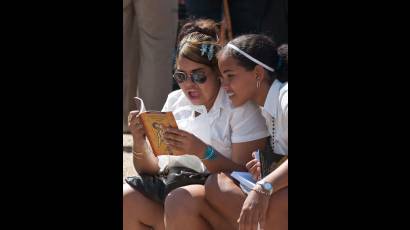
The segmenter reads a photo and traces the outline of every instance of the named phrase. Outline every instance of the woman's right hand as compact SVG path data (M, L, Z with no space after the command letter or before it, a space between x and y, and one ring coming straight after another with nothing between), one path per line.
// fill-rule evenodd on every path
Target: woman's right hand
M145 131L139 117L139 112L138 110L134 110L129 113L128 120L128 127L133 137L135 143L136 142L141 141L145 141Z
M257 159L253 159L247 163L246 166L246 167L251 174L252 174L253 179L255 179L257 181L261 179L261 166L260 162ZM255 152L253 152L252 155L255 158Z

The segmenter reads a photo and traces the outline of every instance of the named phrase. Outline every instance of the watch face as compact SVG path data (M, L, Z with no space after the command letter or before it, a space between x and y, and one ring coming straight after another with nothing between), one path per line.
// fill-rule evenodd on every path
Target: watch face
M269 191L272 190L272 185L269 183L264 183L263 188L264 186L264 189Z

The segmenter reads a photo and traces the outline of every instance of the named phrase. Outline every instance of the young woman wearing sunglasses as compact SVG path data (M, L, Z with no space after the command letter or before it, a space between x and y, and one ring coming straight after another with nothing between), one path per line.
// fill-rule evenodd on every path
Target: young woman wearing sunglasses
M181 30L182 38L178 45L176 61L176 69L173 77L179 85L181 89L170 93L162 110L175 112L181 108L192 108L192 112L181 115L180 120L188 119L191 123L188 128L178 123L179 129L168 129L164 137L170 148L176 152L182 152L187 154L174 158L196 159L203 167L207 171L212 173L221 171L246 170L245 164L252 158L250 153L259 148L263 148L269 133L266 127L265 121L257 105L250 102L238 107L233 107L226 92L221 88L220 77L216 56L220 46L217 42L217 26L212 20L201 20L187 23ZM193 204L193 200L204 200L204 186L198 184L181 187L172 191L160 202L156 202L134 189L129 185L125 183L123 195L123 223L124 229L164 229L164 201L166 206ZM147 147L144 131L139 124L138 112L132 111L129 117L129 125L133 138L133 151L139 155L134 157L134 166L139 173L157 174L163 170L167 157L155 157ZM208 227L215 226L222 222L218 216L206 217L214 222L209 224L202 219L193 222L189 219L184 220L188 229L197 229L204 224ZM192 130L200 126L201 138L183 129ZM203 135L207 129L209 136ZM149 192L155 193L155 189ZM194 122L201 119L201 122Z

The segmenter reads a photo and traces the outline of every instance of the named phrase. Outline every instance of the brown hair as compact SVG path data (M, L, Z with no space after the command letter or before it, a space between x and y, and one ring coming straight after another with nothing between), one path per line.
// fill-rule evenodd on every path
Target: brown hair
M201 19L193 21L187 23L182 27L180 32L178 36L178 41L179 41L176 58L176 62L181 57L187 58L192 61L206 65L210 67L214 70L218 70L218 64L216 54L220 49L220 45L218 43L218 25L213 20L207 19Z

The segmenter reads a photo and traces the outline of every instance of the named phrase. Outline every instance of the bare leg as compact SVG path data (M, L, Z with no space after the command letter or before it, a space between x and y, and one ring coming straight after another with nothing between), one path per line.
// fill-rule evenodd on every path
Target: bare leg
M287 230L288 228L288 187L286 187L274 193L271 198L269 202L269 206L267 212L265 230Z
M229 229L238 229L239 225L238 226L237 220L239 217L242 206L246 198L246 196L238 186L234 182L231 178L224 173L218 173L210 176L207 180L205 184L206 195L206 199L210 206L215 210L229 223L230 227Z
M233 229L238 229L237 219L239 218L239 215L246 196L230 177L223 173L219 173L210 176L205 184L206 195L206 199L210 206L222 215L230 224ZM288 230L288 189L287 187L273 193L269 201L269 205L266 218L265 230Z
M127 184L123 184L123 230L137 230L150 229L161 230L165 229L164 225L163 216L163 207L159 204L149 199L144 196L139 192L135 190Z
M208 229L229 229L229 227L222 217L211 208L205 200L205 190L203 185L189 185L173 190L167 197L165 203L165 216L166 228L171 230L174 229L193 229L197 230Z

